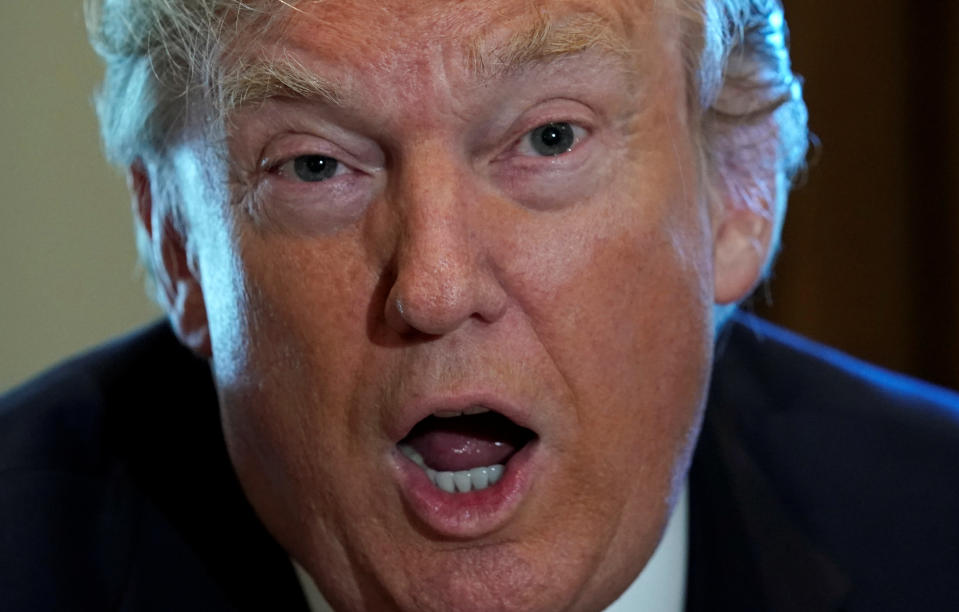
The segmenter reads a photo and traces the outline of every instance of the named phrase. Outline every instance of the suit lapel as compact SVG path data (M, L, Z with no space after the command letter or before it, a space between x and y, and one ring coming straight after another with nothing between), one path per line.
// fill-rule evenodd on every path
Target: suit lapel
M690 558L687 582L687 612L726 610L759 610L777 612L830 612L838 609L848 589L848 581L835 563L819 550L788 514L762 470L748 451L738 427L736 409L743 409L742 398L736 397L736 383L724 384L729 379L714 384L690 475ZM763 409L759 406L745 406L752 409Z

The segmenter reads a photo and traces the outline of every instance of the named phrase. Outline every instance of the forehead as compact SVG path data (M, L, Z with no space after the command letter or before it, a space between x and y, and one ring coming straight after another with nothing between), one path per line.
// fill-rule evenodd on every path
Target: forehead
M591 16L602 20L620 36L628 37L635 21L651 11L654 5L660 4L659 0L596 0L592 2L576 0L488 0L481 2L465 2L461 0L317 0L306 0L295 5L292 14L296 29L291 33L302 42L323 43L313 35L329 38L333 42L353 42L360 46L373 38L381 42L389 41L388 49L395 50L418 48L425 44L456 46L479 35L496 35L495 29L525 28L545 18L557 23L578 16Z
M361 74L366 82L380 78L394 80L429 72L459 73L464 66L480 76L494 75L539 60L560 57L596 47L625 58L638 54L661 34L662 0L600 0L586 3L581 0L494 0L476 3L450 0L309 0L295 4L282 24L266 33L259 44L237 49L245 65L262 59L303 61L306 68L334 76L339 68L341 82ZM415 79L405 78L410 85Z

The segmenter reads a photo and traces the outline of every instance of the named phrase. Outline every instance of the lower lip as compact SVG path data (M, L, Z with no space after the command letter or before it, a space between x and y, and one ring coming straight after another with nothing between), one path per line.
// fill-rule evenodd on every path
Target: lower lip
M424 471L403 455L398 449L394 449L393 458L402 495L414 514L425 525L440 536L466 539L473 539L487 535L504 526L516 512L529 490L536 470L538 439L528 443L507 462L503 476L497 483L482 490L459 493L448 493L440 489L431 482Z

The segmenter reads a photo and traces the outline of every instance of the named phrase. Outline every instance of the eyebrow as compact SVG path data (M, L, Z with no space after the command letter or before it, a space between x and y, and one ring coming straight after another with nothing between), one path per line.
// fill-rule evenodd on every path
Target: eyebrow
M629 56L629 45L623 35L614 27L606 16L590 11L581 11L558 20L541 11L529 27L511 35L506 41L491 45L482 39L469 43L467 49L467 61L474 74L481 79L495 79L514 73L532 64L538 63L597 49L624 59Z
M467 67L478 80L487 81L505 77L531 65L578 54L595 49L625 59L629 54L629 46L625 38L604 15L590 11L580 11L557 20L541 10L527 28L511 34L506 40L493 42L482 36L466 42L465 49ZM319 100L333 106L343 106L349 94L341 86L308 68L290 53L276 58L242 61L232 67L220 80L219 94L220 110L226 113L245 106L252 106L276 98L309 99Z
M309 69L291 55L286 55L281 57L255 61L243 61L234 66L221 78L219 92L220 109L226 113L244 106L252 106L275 98L318 99L334 106L342 106L345 98L344 92L333 82Z

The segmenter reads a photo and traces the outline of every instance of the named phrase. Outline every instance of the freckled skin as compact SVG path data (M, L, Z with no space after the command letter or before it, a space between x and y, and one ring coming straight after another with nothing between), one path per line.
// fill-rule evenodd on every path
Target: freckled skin
M613 601L643 567L658 541L686 469L700 421L713 344L713 231L687 120L677 24L646 1L589 3L627 33L634 52L626 68L591 51L481 86L471 80L456 40L482 31L501 38L522 21L531 3L374 2L345 0L302 6L318 20L296 19L284 38L262 46L264 53L284 47L306 66L320 66L356 92L344 109L333 110L302 102L272 101L254 110L237 111L229 137L229 157L242 176L230 196L190 206L212 348L212 360L231 457L252 504L278 541L312 574L331 603L341 610L593 610ZM384 432L392 410L416 396L489 390L535 411L544 466L515 515L500 529L471 541L439 537L413 519L396 487L388 459L395 443ZM354 169L326 185L297 185L289 178L257 170L265 151L298 156L308 145ZM523 133L552 120L586 124L588 135L567 157L532 161L509 152ZM577 3L540 2L559 15Z

